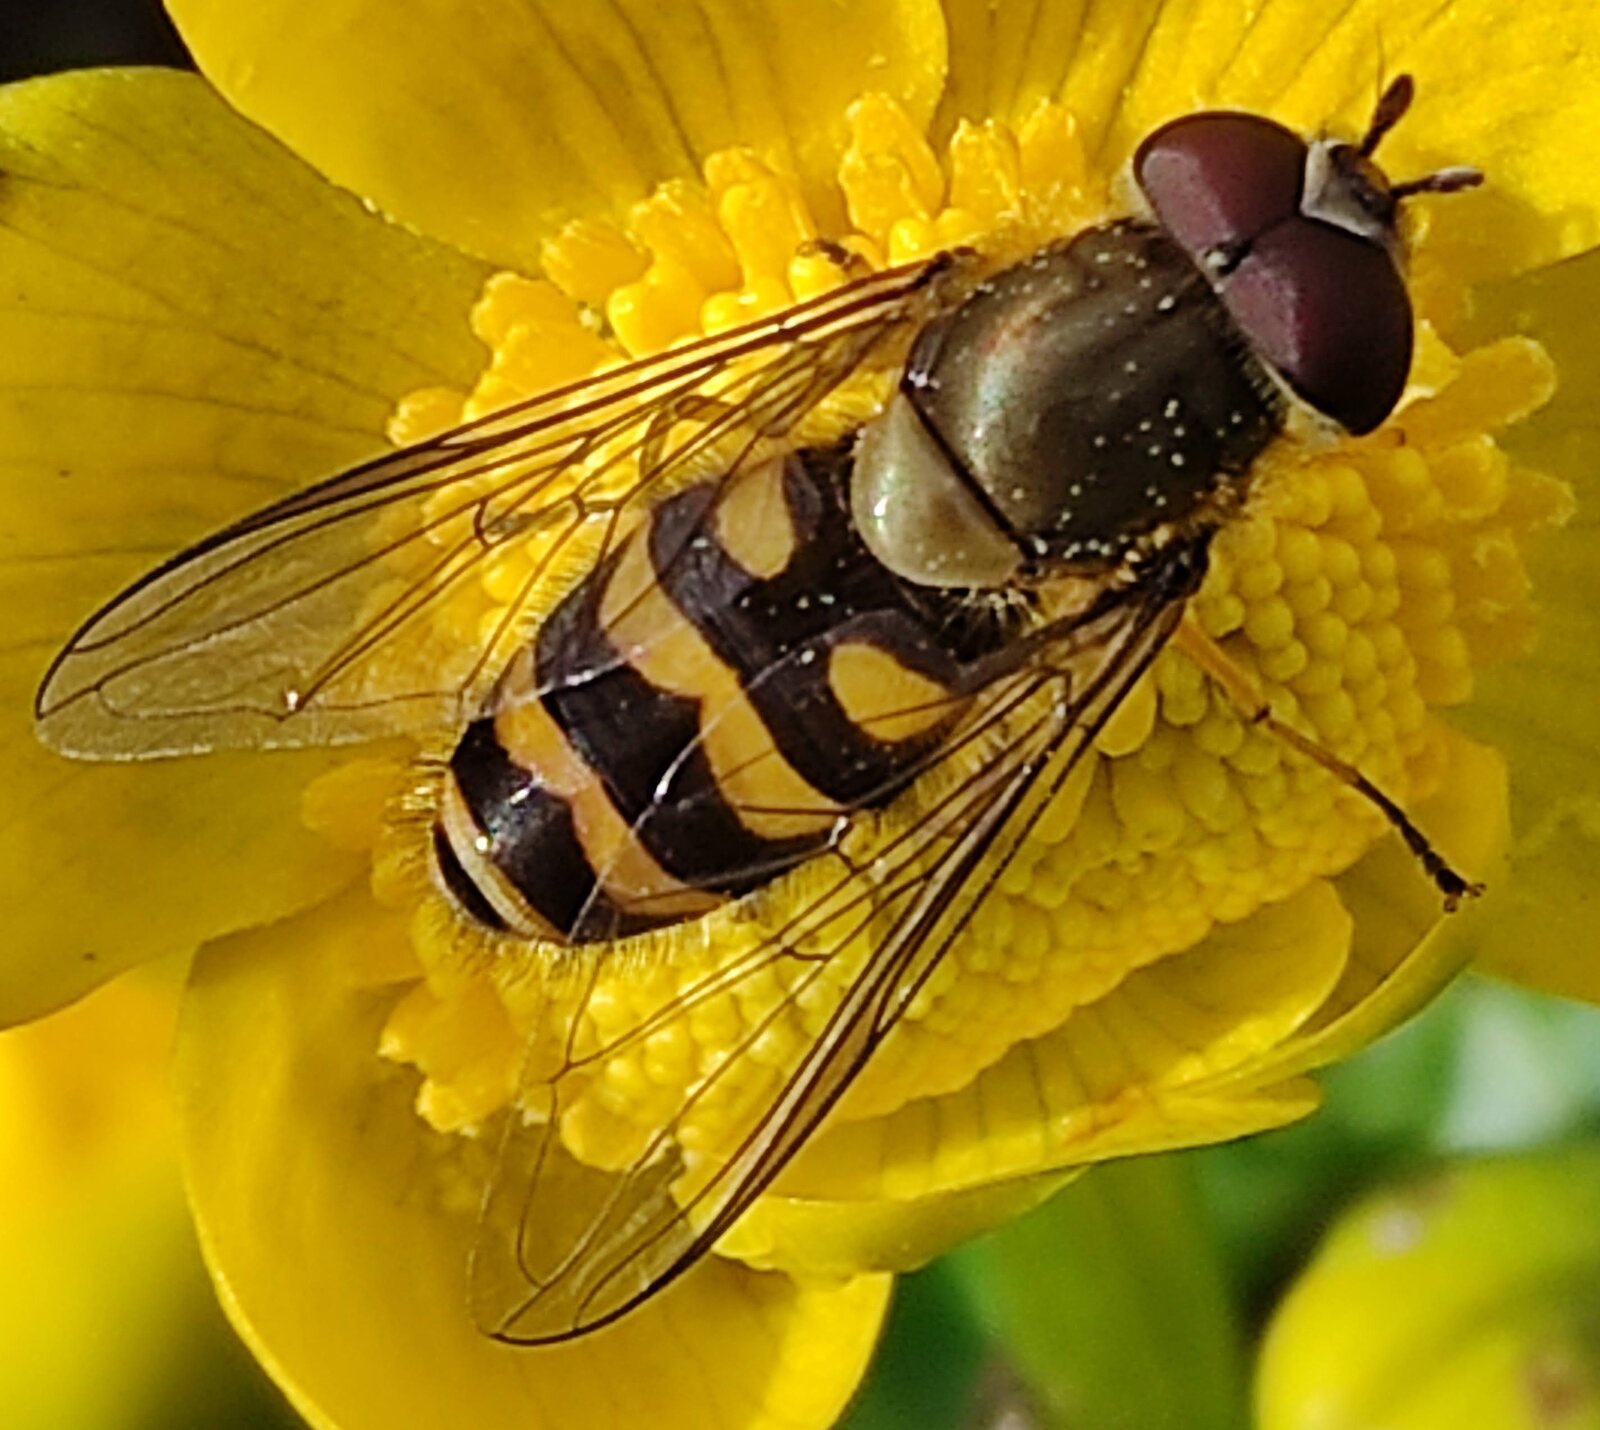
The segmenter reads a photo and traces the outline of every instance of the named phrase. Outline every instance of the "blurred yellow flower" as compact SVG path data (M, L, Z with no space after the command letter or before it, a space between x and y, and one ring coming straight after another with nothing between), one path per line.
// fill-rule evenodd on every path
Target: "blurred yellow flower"
M198 1407L211 1371L197 1356L214 1313L194 1243L178 1165L177 1130L170 1097L170 1053L177 1012L177 983L134 977L105 988L54 1019L0 1034L0 1283L0 1400L8 1430L140 1430L182 1401Z
M1464 868L1537 882L1552 839L1593 855L1593 572L1568 487L1509 458L1498 436L1549 399L1554 371L1536 340L1466 336L1470 288L1558 261L1600 241L1600 170L1577 159L1572 138L1600 122L1600 15L1524 15L1504 2L1355 4L1334 17L1298 0L1104 6L919 0L587 6L413 2L399 24L390 5L174 0L170 7L210 81L237 110L400 223L380 220L182 75L74 75L0 91L0 462L14 494L0 566L23 627L5 652L6 777L27 818L8 825L5 867L17 913L0 1015L33 1017L153 953L203 944L186 1002L179 1066L191 1196L223 1300L246 1339L313 1424L823 1426L836 1417L866 1362L895 1272L1032 1203L1094 1160L1239 1136L1303 1115L1316 1100L1305 1074L1390 1028L1446 982L1497 919L1530 969L1525 906L1502 902L1442 926L1437 895L1364 803L1247 723L1181 654L1166 652L831 1121L706 1261L632 1317L554 1350L518 1351L482 1337L465 1309L466 1268L495 1126L540 1111L523 1068L610 1047L560 1122L561 1153L594 1187L687 1102L683 1144L715 1166L745 1125L695 1089L753 1028L771 1067L792 1066L805 1036L780 984L723 987L636 1056L622 1051L684 987L717 988L751 930L598 968L582 1019L544 954L464 934L424 875L410 750L212 756L173 764L69 768L31 743L25 694L77 621L153 561L266 500L370 454L614 362L779 309L836 281L818 237L876 266L963 244L1041 242L1119 212L1117 176L1134 144L1162 120L1205 106L1259 110L1304 130L1363 128L1378 62L1415 75L1420 100L1383 152L1402 176L1469 161L1491 180L1412 223L1419 350L1405 404L1370 438L1279 450L1248 514L1225 529L1194 613L1283 710L1391 791ZM1554 758L1532 704L1572 738L1508 840L1503 756L1454 725L1461 708L1516 761ZM1538 629L1546 642L1513 683L1483 672L1527 652Z
M1600 1308L1600 1150L1591 1148L1459 1165L1368 1201L1341 1220L1279 1309L1266 1339L1258 1374L1257 1407L1261 1430L1360 1430L1379 1425L1399 1430L1428 1430L1469 1424L1487 1430L1567 1430L1600 1425L1600 1350L1594 1335Z

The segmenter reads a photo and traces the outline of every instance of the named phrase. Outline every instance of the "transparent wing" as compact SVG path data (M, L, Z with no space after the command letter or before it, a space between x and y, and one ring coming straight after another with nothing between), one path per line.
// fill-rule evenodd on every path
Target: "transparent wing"
M511 1117L484 1208L472 1274L475 1313L487 1334L515 1344L561 1341L612 1322L667 1285L705 1254L795 1156L888 1035L1005 870L1104 723L1171 634L1203 565L1203 548L1172 551L1138 581L1050 636L1024 668L1002 675L986 688L940 757L950 781L934 773L918 788L916 814L873 829L866 814L840 845L837 866L778 928L632 1025L597 1044L584 1045L578 1031L605 970L606 951L598 950L586 964L557 1067L531 1071L522 1092L527 1115ZM613 1061L635 1055L717 1000L777 975L785 991L621 1167L588 1165L569 1151L569 1117ZM737 1110L739 1073L778 1020L804 1020L817 1031L750 1106ZM735 1105L732 1150L710 1162L695 1152L691 1122L720 1099Z
M527 629L526 607L552 572L591 566L661 491L733 451L730 462L781 449L817 402L866 363L885 356L920 311L919 296L951 260L939 258L861 278L783 313L555 391L376 460L262 510L179 555L122 594L78 631L52 665L35 700L40 738L63 753L94 758L136 758L228 748L322 745L456 726L476 709ZM484 593L494 562L505 568L499 605Z

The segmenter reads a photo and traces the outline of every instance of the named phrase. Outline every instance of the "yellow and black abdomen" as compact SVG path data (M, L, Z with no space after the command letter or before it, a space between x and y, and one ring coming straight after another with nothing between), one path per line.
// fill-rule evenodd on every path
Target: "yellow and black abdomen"
M605 940L688 919L760 886L826 847L851 812L885 806L927 767L966 706L960 672L1003 638L995 620L956 594L913 585L891 574L864 548L849 517L846 452L795 453L726 482L708 481L667 499L556 607L498 685L491 710L467 728L451 759L433 842L439 880L464 912L492 928L575 943Z

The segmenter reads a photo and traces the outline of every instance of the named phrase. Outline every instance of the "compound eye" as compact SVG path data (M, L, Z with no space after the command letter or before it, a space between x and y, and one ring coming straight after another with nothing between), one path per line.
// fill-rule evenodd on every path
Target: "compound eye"
M1339 228L1302 218L1280 225L1253 245L1247 256L1218 287L1225 304L1254 347L1306 401L1356 436L1372 430L1388 416L1401 396L1409 371L1412 349L1412 312L1404 280L1386 249Z
M1187 116L1155 130L1139 147L1132 162L1135 178L1163 226L1196 262L1216 249L1231 250L1248 244L1274 225L1298 213L1308 151L1305 140L1284 127L1260 116L1218 111Z

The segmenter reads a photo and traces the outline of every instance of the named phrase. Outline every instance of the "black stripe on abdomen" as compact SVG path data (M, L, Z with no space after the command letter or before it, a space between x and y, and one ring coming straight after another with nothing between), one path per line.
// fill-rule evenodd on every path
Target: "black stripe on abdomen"
M517 764L499 741L492 718L482 718L468 727L451 758L450 770L472 822L487 843L480 854L498 870L536 916L575 942L590 942L626 936L677 921L675 916L654 918L623 909L608 898L585 851L567 802L542 786L536 775ZM476 905L489 902L480 890L473 901L454 888L450 866L441 862L441 875L469 913L493 927ZM452 858L462 880L471 885L470 875L452 850Z
M668 499L652 513L649 535L652 564L662 589L715 653L735 674L782 756L817 792L845 808L882 807L903 789L947 732L942 726L916 738L881 741L853 720L837 699L829 678L829 654L839 644L875 645L907 669L952 689L960 677L962 659L945 644L946 632L965 631L953 596L925 589L912 592L865 549L847 513L841 476L828 465L829 455L802 453L788 459L784 488L796 536L796 552L781 573L763 580L740 567L717 538L713 516L717 488L709 482Z
M644 848L665 871L690 886L732 896L745 893L805 859L823 845L825 835L770 839L748 829L726 798L701 745L702 701L661 690L625 661L600 625L599 614L605 589L615 569L615 562L602 566L564 600L543 624L536 641L536 669L541 701L572 747L600 778L613 803Z
M465 913L484 926L498 932L506 932L509 926L496 908L489 901L463 865L443 825L435 824L432 834L432 845L435 864L444 887Z

